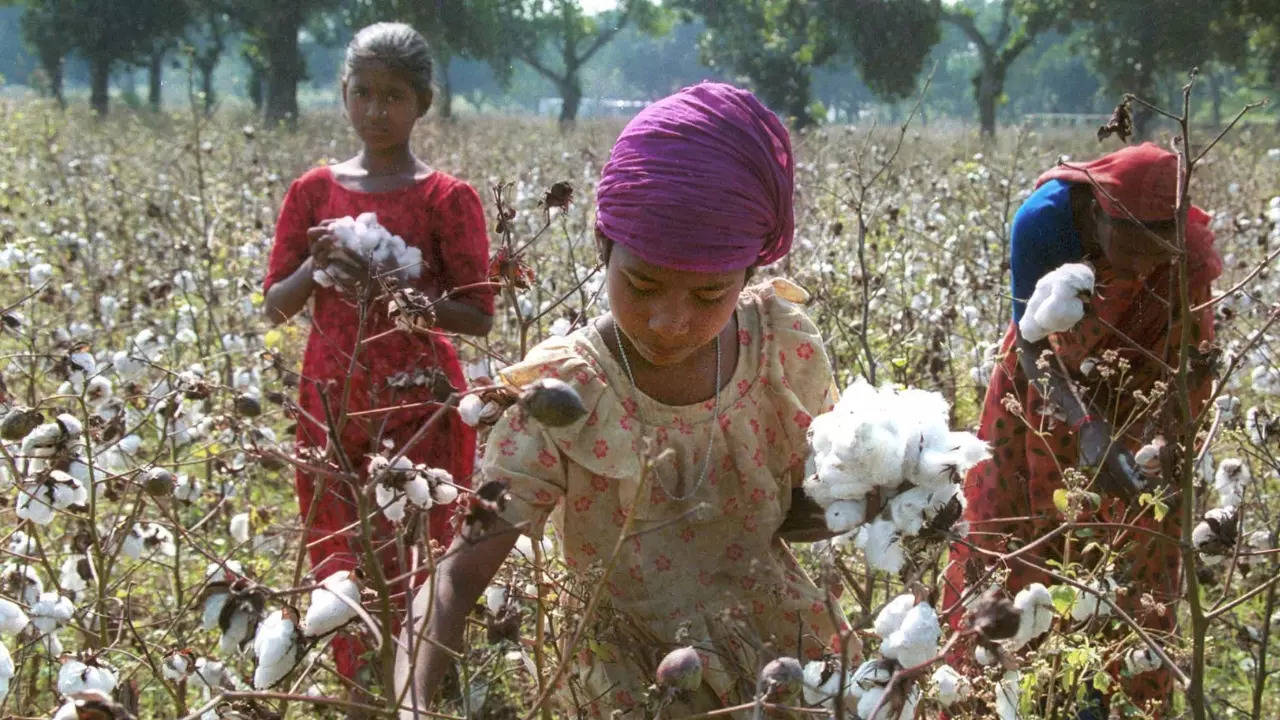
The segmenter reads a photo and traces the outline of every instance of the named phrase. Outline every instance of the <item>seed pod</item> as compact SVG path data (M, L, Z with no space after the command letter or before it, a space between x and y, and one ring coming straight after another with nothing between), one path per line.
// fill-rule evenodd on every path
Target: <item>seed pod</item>
M519 399L520 405L532 416L540 422L550 427L563 427L571 424L587 414L586 410L578 393L568 384L560 380L552 378L544 378L527 385Z
M970 612L973 617L972 626L983 638L994 641L1012 637L1018 632L1020 621L1020 614L1012 601L998 596L996 591L992 590L975 602Z
M20 440L43 422L43 416L39 411L24 407L18 406L9 410L0 422L0 437L6 440Z
M656 675L657 684L661 687L673 689L677 691L694 691L701 685L703 668L702 660L694 648L687 646L669 652L660 662L657 668Z
M257 417L261 412L261 403L256 397L246 394L239 394L234 400L233 406L237 414L246 417Z
M760 674L760 682L768 700L775 702L784 702L794 697L800 690L803 684L803 668L795 658L789 657L780 657L765 665Z
M147 493L154 497L164 497L172 494L176 483L176 479L172 472L162 467L153 467L145 473L143 484Z

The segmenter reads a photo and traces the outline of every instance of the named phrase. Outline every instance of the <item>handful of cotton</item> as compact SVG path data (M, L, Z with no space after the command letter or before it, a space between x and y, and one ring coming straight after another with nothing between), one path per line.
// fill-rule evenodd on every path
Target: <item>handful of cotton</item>
M1082 263L1067 263L1038 279L1031 297L1028 301L1018 325L1023 337L1029 342L1038 342L1053 333L1064 332L1075 326L1084 316L1084 301L1092 295L1095 280L1093 268Z
M804 482L805 492L824 509L827 527L863 550L871 566L892 573L900 572L907 558L901 539L920 536L928 529L948 529L959 517L963 503L958 482L961 475L990 453L985 443L969 432L951 432L947 425L949 406L940 394L916 389L874 388L861 378L848 387L834 409L814 419L808 429L814 470ZM866 518L867 496L875 490L885 505L878 518Z
M339 245L365 260L376 273L388 272L401 281L413 280L419 277L422 267L422 255L420 249L407 245L401 237L392 234L377 222L376 213L366 212L353 219L349 216L337 219L329 225L329 230L336 238ZM336 283L334 278L324 267L313 271L313 281L324 287L331 287Z

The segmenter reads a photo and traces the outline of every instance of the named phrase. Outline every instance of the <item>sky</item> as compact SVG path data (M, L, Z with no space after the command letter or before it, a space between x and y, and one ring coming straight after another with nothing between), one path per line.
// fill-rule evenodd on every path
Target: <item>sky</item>
M593 14L601 11L615 8L617 4L616 0L580 0L580 5L587 14Z

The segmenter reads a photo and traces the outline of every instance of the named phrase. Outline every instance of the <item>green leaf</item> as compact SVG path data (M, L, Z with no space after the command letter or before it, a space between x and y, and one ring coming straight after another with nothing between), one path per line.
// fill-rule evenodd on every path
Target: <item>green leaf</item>
M1106 693L1111 685L1111 677L1109 673L1103 672L1098 672L1093 675L1092 682L1094 688L1101 692Z
M1053 494L1053 503L1058 510L1065 515L1068 511L1069 501L1069 493L1067 489L1063 488L1057 488Z
M1055 585L1049 588L1049 592L1057 614L1062 615L1066 615L1069 611L1075 600L1076 592L1074 588L1068 585Z

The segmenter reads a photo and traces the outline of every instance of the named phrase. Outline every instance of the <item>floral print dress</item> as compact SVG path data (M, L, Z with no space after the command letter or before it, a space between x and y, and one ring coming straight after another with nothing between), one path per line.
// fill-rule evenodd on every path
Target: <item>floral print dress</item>
M745 290L737 308L739 359L730 381L719 393L720 416L713 421L713 400L681 407L662 404L636 390L592 323L567 337L551 338L534 349L523 363L502 371L506 381L520 385L546 376L563 380L578 390L589 414L565 428L546 428L517 408L506 413L489 436L482 469L486 479L504 481L509 489L504 518L537 537L550 517L566 567L587 586L599 579L625 526L628 533L604 582L605 598L586 636L594 640L576 649L576 664L557 694L562 705L591 717L607 717L615 709L627 717L642 717L644 697L659 659L677 646L692 645L704 656L704 686L673 709L697 711L750 700L760 666L780 655L818 658L835 633L826 594L807 578L776 533L787 512L806 454L806 431L812 417L831 408L834 398L831 369L818 331L799 306L780 297L799 290L783 280ZM687 500L678 499L696 486L710 437L711 457L706 479Z

